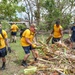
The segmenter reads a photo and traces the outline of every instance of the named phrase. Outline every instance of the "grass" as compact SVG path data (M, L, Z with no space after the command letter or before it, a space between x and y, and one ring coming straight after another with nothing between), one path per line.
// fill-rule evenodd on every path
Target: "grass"
M64 34L63 39L69 38L69 35L68 34Z

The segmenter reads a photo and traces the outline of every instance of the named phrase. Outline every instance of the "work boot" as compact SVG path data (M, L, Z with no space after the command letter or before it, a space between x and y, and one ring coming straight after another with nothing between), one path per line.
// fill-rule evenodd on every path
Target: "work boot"
M5 70L5 66L3 66L2 65L1 70Z
M22 66L27 67L28 66L26 62L26 61L23 60L21 64Z
M3 62L1 69L0 67L1 70L5 70L5 62Z
M34 61L37 61L37 58L34 58Z

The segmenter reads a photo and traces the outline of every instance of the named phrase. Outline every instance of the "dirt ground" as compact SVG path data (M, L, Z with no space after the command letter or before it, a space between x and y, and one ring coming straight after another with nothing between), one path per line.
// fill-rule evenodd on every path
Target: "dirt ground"
M21 66L20 62L21 64L21 60L18 60L17 56L12 52L13 53L8 54L10 53L7 54L6 59L6 69L4 70L0 70L0 75L21 75L22 72L24 68L25 67ZM0 68L2 64L1 58L0 61ZM16 58L15 59L15 57L16 57Z

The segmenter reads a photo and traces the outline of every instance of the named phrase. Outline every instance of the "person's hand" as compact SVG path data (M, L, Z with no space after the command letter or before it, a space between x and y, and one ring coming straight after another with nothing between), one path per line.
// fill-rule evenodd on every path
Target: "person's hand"
M33 46L31 47L36 48L36 45L34 44L31 45Z
M53 37L53 34L50 34L51 37Z
M40 44L36 42L35 45L38 46Z
M8 49L9 53L11 53L11 48L9 46Z

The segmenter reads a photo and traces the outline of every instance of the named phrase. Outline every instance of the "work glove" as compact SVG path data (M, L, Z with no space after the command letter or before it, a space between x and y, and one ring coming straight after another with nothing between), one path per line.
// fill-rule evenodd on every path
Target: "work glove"
M9 53L11 53L11 48L9 46L8 49Z
M32 44L32 48L36 48L36 45L34 44Z

